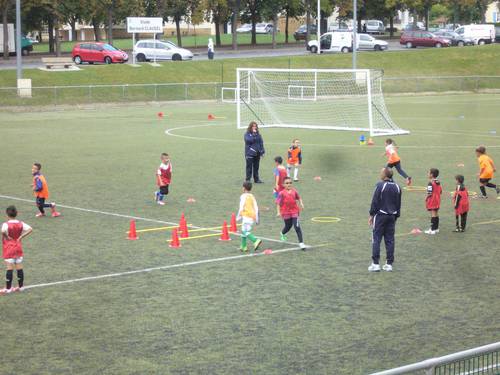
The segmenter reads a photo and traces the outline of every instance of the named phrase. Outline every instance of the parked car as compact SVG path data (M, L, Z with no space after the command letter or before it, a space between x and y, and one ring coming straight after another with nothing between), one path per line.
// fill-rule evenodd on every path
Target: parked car
M256 33L259 34L271 34L273 31L273 24L271 23L260 23L256 24ZM279 29L277 29L277 32L279 32Z
M174 60L172 61L191 60L193 57L193 53L186 49L177 47L174 43L155 40L141 40L134 45L133 53L135 56L137 61L141 62L155 60Z
M439 48L444 47L448 47L452 44L450 40L442 37L437 36L427 31L417 30L419 31L404 31L400 38L400 44L404 45L408 48L415 48L420 46L425 47L434 47Z
M495 29L495 42L500 43L500 26L496 26Z
M358 40L357 45L357 49L360 50L371 50L380 51L387 50L388 48L388 42L387 42L383 40L376 39L372 36L367 34L357 34L357 38Z
M352 30L347 23L343 22L337 22L339 23L334 23L329 25L328 28L328 32L339 31L348 31Z
M438 31L433 33L435 35L439 37L442 37L451 41L452 46L457 46L461 47L469 45L473 45L475 44L473 39L471 38L466 38L457 33L456 33L452 31Z
M239 33L244 33L251 32L252 28L252 25L250 24L244 24L242 25L236 29L236 32Z
M366 33L371 34L384 34L385 32L385 27L383 22L379 20L369 20L365 22L366 28Z
M460 27L454 31L459 34L463 37L472 38L476 44L481 45L488 44L494 42L495 38L495 29L494 25L488 24L473 24L469 25L465 25Z
M125 63L128 59L128 54L121 50L120 50L109 44L100 42L91 43L85 42L75 44L72 50L72 55L73 61L77 64L81 64L84 62L93 63L97 62L109 64L114 63Z
M417 22L416 24L412 23L406 24L403 29L403 31L410 31L425 30L425 25L421 22Z
M302 25L294 32L293 36L296 41L301 40L305 40L306 38L306 31L307 25ZM309 27L309 33L315 35L317 32L317 28L316 24L310 24Z
M328 32L320 36L320 44L321 52L338 52L347 53L352 50L352 32L343 32L338 31L334 32ZM308 42L306 49L313 53L317 53L318 49L318 40L312 40Z

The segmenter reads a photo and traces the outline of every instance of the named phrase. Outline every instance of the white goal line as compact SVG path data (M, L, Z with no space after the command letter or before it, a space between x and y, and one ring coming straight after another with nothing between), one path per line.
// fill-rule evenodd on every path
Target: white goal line
M30 289L54 286L66 284L72 284L82 282L98 280L118 277L143 273L155 271L173 269L212 263L216 263L265 255L262 251L258 253L243 254L239 255L215 258L203 260L182 263L162 266L141 269L108 274L85 277L37 284L26 286L25 289ZM271 254L277 254L295 251L302 251L300 247L296 246L278 250L273 250ZM321 244L323 245L310 246L306 246L306 249L318 248L327 246L329 244Z

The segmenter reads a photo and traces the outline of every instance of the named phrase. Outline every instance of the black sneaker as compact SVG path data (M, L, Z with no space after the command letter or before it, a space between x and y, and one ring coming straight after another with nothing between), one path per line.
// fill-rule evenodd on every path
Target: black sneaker
M256 180L255 183L260 184L264 183L263 182L263 181L259 179L260 180Z

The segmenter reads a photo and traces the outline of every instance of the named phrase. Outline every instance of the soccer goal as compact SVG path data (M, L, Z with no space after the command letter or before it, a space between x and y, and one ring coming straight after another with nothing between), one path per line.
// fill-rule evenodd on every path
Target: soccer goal
M363 69L356 70L348 69L276 69L254 68L238 68L236 93L235 101L237 105L237 127L245 130L251 121L256 121L263 127L285 127L361 131L367 131L372 136L383 135L408 134L409 132L398 127L391 118L385 104L382 88L383 71Z

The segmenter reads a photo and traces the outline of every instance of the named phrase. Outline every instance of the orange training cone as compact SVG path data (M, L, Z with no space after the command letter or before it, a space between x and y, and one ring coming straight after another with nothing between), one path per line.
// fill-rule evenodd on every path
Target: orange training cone
M178 232L177 228L174 228L172 231L171 241L170 242L169 247L173 248L177 248L181 247L180 241L179 239Z
M209 113L208 116L208 120L214 120L215 118L215 116L213 114Z
M227 222L228 221L224 220L222 228L222 233L220 239L222 241L229 241L232 239L229 236L227 224Z
M181 233L180 237L183 238L189 238L189 234L187 225L185 219L181 224L179 228L179 229Z
M367 144L367 145L372 146L370 145L374 145L374 142L372 138L369 138Z
M136 240L138 239L137 235L136 228L135 220L131 220L130 223L130 228L128 234L128 240Z
M231 216L230 227L229 231L232 233L236 233L237 231L237 226L236 217L235 213L232 213Z

